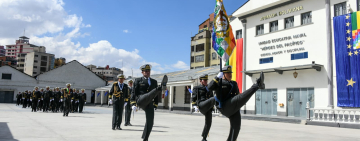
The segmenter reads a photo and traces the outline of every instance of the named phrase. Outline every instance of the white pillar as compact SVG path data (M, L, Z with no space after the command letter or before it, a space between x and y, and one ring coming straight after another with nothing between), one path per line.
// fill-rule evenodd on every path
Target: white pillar
M169 93L170 91L169 98L169 110L172 111L173 109L173 99L172 101L173 97L173 94L174 86L170 86L170 90Z
M98 91L95 91L94 96L94 106L97 102L97 95Z
M100 95L101 97L101 105L103 105L103 101L104 91L101 91Z
M192 94L191 92L190 103L190 113L192 110ZM192 82L191 87L191 91L193 91L193 88L194 86Z

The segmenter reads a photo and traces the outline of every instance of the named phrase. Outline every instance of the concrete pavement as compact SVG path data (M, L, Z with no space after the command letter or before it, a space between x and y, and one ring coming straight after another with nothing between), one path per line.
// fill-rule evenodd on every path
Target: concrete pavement
M122 130L111 130L112 109L101 107L86 107L85 113L70 113L68 117L63 117L61 113L46 113L40 112L32 113L30 108L24 109L13 104L0 104L0 141L61 141L65 140L88 141L99 141L122 140L132 141L141 140L142 131L145 123L145 117L144 112L140 111L135 113L135 117L131 122L134 126L122 126ZM253 141L288 141L286 140L297 141L313 140L320 141L336 141L345 140L360 141L360 130L317 126L307 126L299 124L295 124L272 122L248 120L242 120L242 125L238 140ZM182 141L186 140L191 141L200 141L202 129L204 125L204 116L195 116L174 114L170 113L156 112L155 117L154 127L149 139L153 141ZM213 122L208 141L221 141L226 140L229 130L229 123L228 119L219 117L214 117Z

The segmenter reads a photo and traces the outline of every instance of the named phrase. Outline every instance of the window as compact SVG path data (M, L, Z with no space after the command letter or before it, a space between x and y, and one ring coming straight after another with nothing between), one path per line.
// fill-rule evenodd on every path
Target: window
M174 85L173 89L174 88L173 101L174 105L176 102L176 87Z
M284 22L285 20L285 29L289 28L294 27L294 17L288 17L290 18L285 18Z
M33 74L38 74L35 72L33 72Z
M301 14L301 23L302 25L312 23L312 13L310 12L305 13Z
M204 55L197 55L199 56L195 56L195 62L204 62Z
M256 26L256 35L260 35L264 34L264 25L263 24L261 25Z
M202 39L203 37L204 36L199 36L198 39Z
M112 72L109 73L112 74Z
M11 80L12 74L10 74L2 73L2 79L4 79Z
M34 63L37 63L39 61L35 60L34 59Z
M191 52L194 52L194 46L191 46Z
M20 67L24 67L24 64L20 64Z
M203 28L207 28L207 24L206 26L205 24Z
M334 7L334 15L335 17L338 16L342 15L347 14L346 11L346 2L342 2L344 3L335 4Z
M238 39L242 38L242 30L237 30L236 33L236 39Z
M184 104L190 104L191 98L191 94L187 88L190 88L191 90L191 86L185 86L185 98L184 96L185 100L184 98Z
M37 66L33 66L33 68L37 68Z
M27 55L25 54L21 54L21 57L25 57Z
M197 66L199 67L195 67L195 69L200 68L204 68L204 66Z
M273 57L268 57L270 58L263 58L259 59L260 64L271 63L273 62Z
M47 62L43 62L42 60L41 65L42 66L47 66Z
M216 60L217 56L217 55L214 51L212 54L212 60Z
M41 60L47 61L47 56L41 56Z
M46 67L41 67L40 70L40 72L46 72Z
M303 59L308 58L308 52L302 52L304 53L291 54L291 60Z
M35 55L35 57L38 57L38 55Z
M204 51L204 44L198 44L200 45L196 45L196 52Z
M194 56L191 56L191 63L195 62L194 61Z
M272 21L274 22L270 22L269 26L270 24L270 32L273 32L278 30L278 21Z

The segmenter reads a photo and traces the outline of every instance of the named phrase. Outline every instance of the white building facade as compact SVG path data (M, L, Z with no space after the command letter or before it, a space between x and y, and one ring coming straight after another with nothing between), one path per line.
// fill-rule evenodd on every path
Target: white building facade
M266 89L257 92L242 109L248 114L267 115L271 116L306 117L306 107L322 109L328 109L337 108L336 70L332 18L335 16L346 14L350 11L358 11L358 0L265 0L250 0L232 14L235 18L231 19L231 25L235 36L240 38L244 38L244 70L245 78L243 88L250 88L255 81L261 71L265 72L265 79Z

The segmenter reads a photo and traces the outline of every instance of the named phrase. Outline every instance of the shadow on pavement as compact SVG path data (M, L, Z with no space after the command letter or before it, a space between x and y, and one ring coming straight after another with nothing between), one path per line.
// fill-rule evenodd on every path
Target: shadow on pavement
M9 128L7 124L7 122L0 122L0 140L13 141L19 141L15 139L14 139Z
M160 126L154 126L153 127L164 128L168 128L170 127ZM131 126L138 127L144 127L144 125L133 125Z

